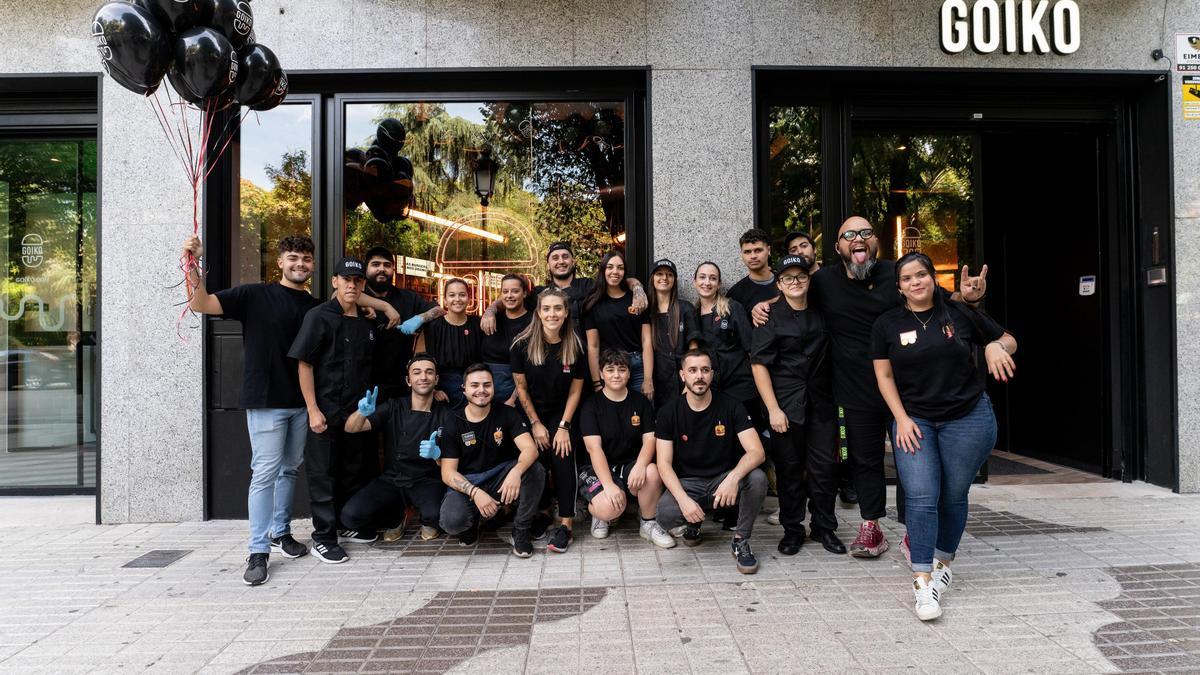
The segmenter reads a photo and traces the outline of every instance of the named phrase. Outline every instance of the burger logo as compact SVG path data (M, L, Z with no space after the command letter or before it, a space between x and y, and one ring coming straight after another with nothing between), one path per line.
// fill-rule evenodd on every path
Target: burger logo
M41 235L35 233L25 234L21 241L21 258L22 264L29 268L36 268L43 264L44 260L44 241Z
M94 21L92 28L92 35L95 39L97 49L103 60L103 65L107 74L108 71L108 63L113 57L113 53L107 42L104 32L103 26L100 21Z
M238 7L234 22L234 29L240 35L247 35L251 33L253 24L253 20L248 3L243 0L238 3Z

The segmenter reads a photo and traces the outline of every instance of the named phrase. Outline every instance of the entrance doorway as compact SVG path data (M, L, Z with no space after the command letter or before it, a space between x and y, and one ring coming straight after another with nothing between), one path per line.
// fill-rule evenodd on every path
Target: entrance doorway
M824 236L850 215L864 215L875 227L884 260L919 248L934 260L939 284L953 291L961 267L989 267L986 309L1017 336L1021 346L1017 377L1009 384L989 387L1000 427L997 450L1109 477L1176 487L1177 466L1174 305L1171 269L1173 237L1169 89L1155 74L977 70L869 70L756 68L757 221L780 244L788 231L810 230L827 260L835 258L834 238Z

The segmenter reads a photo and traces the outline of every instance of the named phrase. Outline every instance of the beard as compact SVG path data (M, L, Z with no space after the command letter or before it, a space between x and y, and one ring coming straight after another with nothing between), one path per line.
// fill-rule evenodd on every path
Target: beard
M559 281L563 281L567 280L571 278L575 275L575 268L573 265L567 272L563 274L559 274L552 271L550 274L553 279Z
M853 278L860 281L863 281L869 278L870 273L877 261L869 256L865 263L860 264L847 260L846 263L847 268Z
M386 293L389 289L391 285L389 280L377 281L376 278L371 278L367 283L368 288L375 293Z

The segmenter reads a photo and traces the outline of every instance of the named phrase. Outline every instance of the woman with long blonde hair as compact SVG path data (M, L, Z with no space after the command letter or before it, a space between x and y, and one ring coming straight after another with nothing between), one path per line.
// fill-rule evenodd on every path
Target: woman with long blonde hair
M578 476L576 435L572 431L572 422L580 403L587 370L587 361L582 342L575 331L568 294L557 288L547 288L539 294L530 324L514 341L511 351L511 365L520 403L530 423L532 434L553 479L560 525L551 535L546 549L559 553L565 552L572 541Z

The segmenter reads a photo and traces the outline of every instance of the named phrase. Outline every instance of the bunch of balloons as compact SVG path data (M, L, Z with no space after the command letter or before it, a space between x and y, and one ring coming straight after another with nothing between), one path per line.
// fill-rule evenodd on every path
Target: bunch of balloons
M164 132L168 144L182 166L193 191L193 234L199 231L199 197L209 174L229 145L245 116L236 112L219 115L236 103L253 111L268 111L283 102L288 92L288 79L273 51L255 42L254 21L249 0L131 0L104 4L94 15L91 31L106 74L123 87L145 98ZM200 262L188 254L179 260L189 301L194 290L192 271L200 269ZM159 88L164 77L171 86ZM188 312L185 302L180 321Z
M405 142L406 131L400 120L388 118L381 121L377 127L375 140L367 150L351 149L345 152L344 183L343 197L346 210L353 210L365 202L375 219L382 223L392 222L406 218L413 200L413 166L410 160L399 154Z

